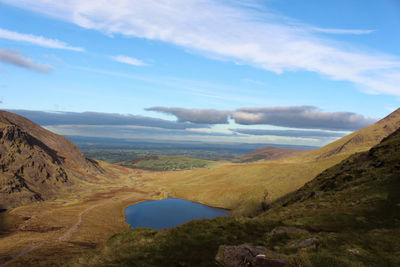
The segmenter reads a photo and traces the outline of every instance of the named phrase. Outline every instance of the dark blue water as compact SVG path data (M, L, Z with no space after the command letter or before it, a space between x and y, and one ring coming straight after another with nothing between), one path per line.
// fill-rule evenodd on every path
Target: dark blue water
M156 230L172 228L179 225L194 219L211 218L230 215L226 210L208 206L198 203L189 201L182 199L169 198L162 200L148 201L132 205L125 208L126 222L129 223L131 228L144 227L151 228Z

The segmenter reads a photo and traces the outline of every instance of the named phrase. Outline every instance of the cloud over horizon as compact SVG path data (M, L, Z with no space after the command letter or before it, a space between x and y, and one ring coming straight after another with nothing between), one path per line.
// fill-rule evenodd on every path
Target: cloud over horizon
M151 117L127 114L92 112L56 112L28 110L6 110L25 117L56 133L64 135L75 135L98 137L105 137L139 139L180 140L194 140L208 142L227 142L266 143L308 145L321 145L345 135L344 131L348 131L349 124L353 120L361 120L365 118L357 114L346 112L323 112L314 107L303 107L244 108L230 111L155 107L148 110L161 112L181 117L176 121L167 120ZM268 121L269 125L282 124L290 128L302 128L307 127L320 130L268 129L259 128L255 129L238 127L239 123L226 125L226 121L230 116L235 117L239 113L248 112L246 116L241 115L240 120L246 120L247 125L259 124ZM307 116L300 111L311 111Z
M325 112L313 106L295 106L291 107L277 107L255 108L240 108L235 111L232 116L236 123L244 125L258 125L263 124L286 127L310 129L335 130L353 131L364 127L376 122L376 119L366 118L362 115L351 112Z
M187 123L182 123L155 118L136 115L126 115L115 113L87 112L51 112L27 110L9 110L8 111L25 117L43 126L60 125L98 125L129 126L138 126L153 127L167 129L177 129L200 128L205 128L209 127L208 125Z
M50 65L46 64L43 64L35 63L32 59L23 57L23 56L16 52L11 50L8 50L0 49L0 62L11 65L31 70L42 73L47 73L51 72L55 70L55 68Z
M333 34L350 34L357 35L374 33L369 29L333 29L304 24L275 13L255 1L249 0L244 2L234 1L188 0L183 3L179 0L161 1L120 0L116 3L110 0L98 1L82 1L76 0L56 1L38 0L34 1L24 0L3 0L4 3L23 8L73 23L87 29L97 30L110 35L121 34L129 37L142 38L167 42L214 59L220 59L242 64L246 64L277 73L292 71L307 71L317 73L332 80L347 81L353 83L365 92L400 96L400 58L396 56L375 51L371 52L361 47L352 47L329 37Z
M254 108L241 108L231 111L225 111L210 109L188 109L172 107L155 107L144 109L150 111L156 111L176 116L178 121L186 122L210 124L219 124L228 123L228 117L232 118L237 124L246 125L269 125L293 128L329 130L338 131L351 131L359 129L376 122L376 119L371 118L367 118L359 114L351 112L325 112L313 106L291 106L287 107L276 107Z

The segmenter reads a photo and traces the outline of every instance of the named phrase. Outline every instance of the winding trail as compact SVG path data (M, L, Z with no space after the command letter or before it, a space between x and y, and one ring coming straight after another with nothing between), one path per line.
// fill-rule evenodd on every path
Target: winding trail
M19 253L14 256L8 261L0 265L0 267L3 267L8 265L14 262L18 259L39 248L46 245L50 245L55 244L59 242L67 242L73 235L74 234L80 230L82 223L82 217L91 210L95 208L109 204L114 201L117 201L113 198L109 200L89 207L79 213L77 222L72 226L65 232L60 236L57 239L49 241L45 241L37 244L34 244L29 247L22 249ZM131 196L117 200L122 202L131 198L133 197Z

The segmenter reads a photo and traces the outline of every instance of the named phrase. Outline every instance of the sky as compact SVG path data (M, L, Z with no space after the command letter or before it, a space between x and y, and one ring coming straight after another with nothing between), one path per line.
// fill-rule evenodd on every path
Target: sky
M321 146L357 129L367 126L398 108L400 99L400 0L219 0L118 0L57 1L41 0L0 0L0 108L21 114L59 134L119 138L213 142L237 142L291 144Z

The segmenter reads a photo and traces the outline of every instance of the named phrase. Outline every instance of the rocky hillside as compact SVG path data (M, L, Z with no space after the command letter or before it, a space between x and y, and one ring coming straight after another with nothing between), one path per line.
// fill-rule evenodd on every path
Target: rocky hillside
M103 171L95 161L86 158L72 142L65 138L48 131L36 124L21 116L4 111L0 111L0 205L4 208L8 208L17 206L34 201L44 200L54 196L62 190L67 190L79 180L90 180L93 175L101 174Z
M273 147L264 147L266 148L259 149L246 154L236 158L231 162L238 163L242 163L260 161L264 161L275 160L289 157L297 155L301 155L309 151L310 150L305 150L285 149Z

